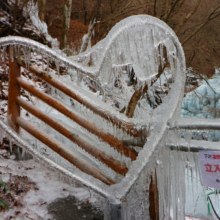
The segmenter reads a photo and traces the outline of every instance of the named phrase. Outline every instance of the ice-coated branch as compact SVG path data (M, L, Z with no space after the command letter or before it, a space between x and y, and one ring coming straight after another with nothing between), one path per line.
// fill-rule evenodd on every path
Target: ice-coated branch
M65 49L67 46L68 35L69 31L69 26L70 24L71 14L72 0L66 0L65 2L63 14L63 22L61 38L61 42L60 47L61 49Z
M148 85L149 84L145 84L145 86L140 88L136 91L135 91L130 100L128 104L127 111L126 110L126 115L128 118L132 118L133 116L138 102L144 93L146 93L149 89L149 85L150 85L151 86L156 82L159 77L160 79L160 77L164 71L164 70L168 64L167 61L168 61L167 58L166 48L165 47L163 51L165 60L165 65L163 66L162 62L161 65L159 67L158 73L155 77L155 78L151 80L150 84Z
M181 21L177 27L176 31L175 31L178 36L180 30L182 27L190 18L197 10L201 2L201 0L197 0L197 1L194 7L193 8L182 21Z
M91 42L92 34L97 23L96 19L94 19L94 20L90 22L88 30L88 32L85 36L84 34L83 40L82 47L81 45L80 53L82 53L86 51L88 47Z
M212 20L218 17L219 15L220 17L220 10L219 12L220 6L217 7L211 12L206 20L200 25L199 26L191 35L190 33L190 36L185 39L182 43L183 46L187 41L188 41L194 36L207 24Z

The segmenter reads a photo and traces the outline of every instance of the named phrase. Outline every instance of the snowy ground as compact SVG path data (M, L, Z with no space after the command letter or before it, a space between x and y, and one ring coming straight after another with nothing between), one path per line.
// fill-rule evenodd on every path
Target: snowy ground
M1 159L0 168L0 177L4 182L8 182L12 176L16 176L27 177L30 182L36 183L29 187L27 192L20 194L16 196L16 201L19 201L20 205L13 205L6 211L0 211L0 219L3 220L27 220L31 219L36 220L47 220L52 219L52 216L48 213L47 206L56 199L66 197L70 195L74 196L81 201L92 203L96 202L96 198L92 196L92 195L88 189L86 189L79 185L72 186L59 178L59 175L52 170L49 169L37 162L33 160L23 161L17 161L13 159ZM186 220L199 220L199 219L186 216ZM1 149L0 153L4 155L6 151ZM17 193L10 189L9 193L12 194ZM79 210L80 208L80 201L79 203Z
M58 198L66 197L70 195L74 196L82 202L92 203L96 201L96 197L93 197L89 190L79 185L71 185L63 180L64 179L60 180L59 174L55 173L54 171L47 168L39 163L34 161L33 159L25 161L18 161L13 159L0 159L0 178L5 182L9 183L13 179L15 184L19 184L17 186L20 190L20 192L9 188L9 196L14 196L14 201L8 201L9 208L6 212L4 209L0 210L0 219L3 220L13 219L20 220L27 220L31 219L36 220L43 220L52 219L52 215L48 214L47 206L53 201ZM22 180L18 181L15 180L16 176L23 177L24 184L22 184ZM5 154L7 152L4 150L0 150L1 154ZM79 203L79 209L80 207L80 201Z

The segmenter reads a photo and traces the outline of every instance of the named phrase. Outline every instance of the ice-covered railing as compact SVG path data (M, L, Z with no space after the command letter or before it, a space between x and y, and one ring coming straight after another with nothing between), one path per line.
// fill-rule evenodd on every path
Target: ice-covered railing
M31 56L31 51L35 51L39 54L45 55L47 60L47 67L50 62L55 62L56 68L59 76L59 69L61 64L65 66L65 68L69 69L77 75L77 81L82 80L83 76L88 76L92 78L96 78L96 74L93 72L98 72L97 67L95 71L93 67L89 69L87 67L80 64L76 62L70 60L60 55L46 46L32 40L20 37L6 37L0 39L1 51L2 61L3 63L7 54L6 48L10 45L11 57L13 62L14 56L18 58L21 52L23 54L23 58L19 63L28 69L29 67ZM126 117L122 114L118 117L119 113L114 110L111 106L107 105L99 100L100 99L91 98L91 95L82 90L79 86L75 85L74 87L70 84L65 84L65 91L62 87L62 92L63 92L75 99L80 103L86 106L97 114L106 119L112 123L116 126L121 128L125 131L132 133L133 136L142 136L143 134L141 128L145 129L145 126L142 126L142 123ZM40 77L47 81L47 76L41 75ZM54 86L58 86L59 83L54 82L50 82ZM36 71L34 68L32 71ZM61 89L61 87L58 88Z
M87 157L87 162L97 169L95 178L90 175L89 166L84 166L85 170L80 171L70 164L60 159L59 155L53 153L46 146L33 148L25 142L1 121L1 126L15 141L19 146L27 149L34 155L52 166L58 167L61 171L86 185L106 198L106 219L138 219L149 219L152 213L158 213L152 206L149 213L149 206L154 205L155 198L149 198L149 190L153 197L157 194L153 188L159 180L158 187L159 197L160 219L170 214L170 206L166 207L165 200L169 195L176 196L179 191L168 191L172 194L166 194L166 190L162 186L162 180L166 181L166 186L171 185L171 179L161 174L169 159L160 152L166 147L167 121L179 115L182 100L185 78L185 60L183 50L174 32L163 22L150 16L142 15L129 17L116 25L110 32L108 36L90 50L80 55L68 59L58 54L49 48L31 40L18 37L8 37L0 39L1 58L3 62L7 59L7 46L10 52L11 72L20 66L29 70L76 101L82 105L79 110L88 113L87 118L93 119L93 113L103 117L107 122L99 121L98 127L108 131L100 135L105 144L99 143L100 139L95 139L94 134L100 133L100 129L93 129L96 121L90 124L82 121L79 113L75 114L75 110L60 101L38 91L33 85L29 85L25 80L17 76L14 89L17 90L17 84L60 111L72 119L79 120L82 127L89 130L89 134L83 132L77 133L78 127L74 130L75 134L71 136L72 130L65 117L61 117L62 122L56 118L47 116L44 112L36 111L21 98L14 97L11 105L16 107L9 108L9 122L14 130L18 124L33 134L34 130L17 115L11 116L10 109L14 111L18 104L36 116L42 118L55 127L64 132L61 136L53 131L53 137L40 135L40 140L47 139L46 143L56 142L54 137L58 137L59 153L66 149L65 158L68 159L68 154L73 156L72 148L76 155L71 160ZM172 82L168 88L168 94L163 98L163 102L158 107L151 111L147 111L143 118L130 119L110 106L81 88L80 84L85 76L98 81L104 92L109 92L109 96L114 95L114 88L115 78L122 78L122 71L132 69L135 74L134 79L135 83L132 89L139 90L152 87L156 80L161 80L162 73L158 74L160 68L168 71L172 76ZM46 57L47 63L47 70L50 62L54 62L59 76L59 66L66 66L76 79L74 86L66 82L47 71L41 71L35 65L31 64L31 55L33 51ZM95 155L103 155L100 150L107 152L112 157L102 161L93 159L85 152L75 150L77 146L71 144L71 148L66 147L68 140L64 139L65 135L72 138L83 138L84 134L88 135L85 146L96 142L99 153ZM127 147L122 140L128 137L134 139L134 137L144 137L146 142L142 149L133 146ZM102 165L103 161L120 166L120 174L115 173L118 169L112 171L116 166ZM109 145L118 146L123 154L113 150ZM180 216L184 216L184 201L183 202ZM131 89L121 89L123 96ZM77 145L83 145L81 140L77 139ZM90 109L92 113L86 112L84 106ZM180 199L184 200L184 195L180 193ZM127 155L123 156L125 147ZM59 143L63 138L65 143ZM113 131L109 133L109 126ZM91 150L89 154L95 153ZM116 137L111 140L111 136ZM45 148L47 153L43 152Z
M220 151L219 142L215 142L200 140L193 140L193 131L199 132L206 131L218 131L220 127L219 119L182 118L178 117L170 120L168 123L169 130L167 134L166 143L166 147L159 152L157 157L158 161L156 166L157 174L157 180L159 191L160 202L163 203L160 212L165 216L173 215L173 219L184 219L184 216L188 215L194 217L205 219L218 219L217 214L219 217L219 190L205 186L202 179L201 175L199 157L199 151Z
M165 64L164 52L166 48L166 55L168 59L170 67L170 71L176 84L184 80L184 66L181 60L184 60L183 51L173 31L168 26L164 30L164 25L160 20L156 20L149 16L133 16L117 24L110 32L108 36L89 51L80 55L67 59L46 47L30 40L16 37L8 38L2 38L0 44L2 45L4 54L4 45L24 45L22 49L26 55L27 61L30 54L30 48L47 55L48 61L53 60L56 64L58 70L60 63L62 63L71 69L76 71L78 81L82 80L83 76L87 75L92 78L99 78L104 89L112 89L115 76L121 74L121 70L126 64L129 68L132 66L135 72L137 81L137 88L150 83L150 81L154 79L158 71L159 66ZM94 103L90 99L90 106L95 105L97 106L96 110L104 117L109 119L112 123L121 124L123 129L123 122L134 122L141 125L141 122L126 118L123 114L119 115L122 122L117 123L117 112L116 114L112 108L109 112L108 107L103 109L103 104ZM173 98L173 102L175 103L179 100L180 94L176 94ZM14 51L19 51L19 47ZM171 93L172 94L174 90L172 88Z

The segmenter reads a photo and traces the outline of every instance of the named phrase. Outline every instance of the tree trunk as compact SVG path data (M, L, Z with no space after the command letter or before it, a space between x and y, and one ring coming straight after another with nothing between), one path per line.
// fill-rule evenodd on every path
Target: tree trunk
M71 15L71 12L72 0L66 0L65 2L63 16L63 25L62 29L61 40L60 49L65 49L67 47L68 37L69 27Z
M15 25L17 17L18 7L18 0L15 0L15 3L13 15L12 28L10 29L14 30L15 29Z
M92 35L94 29L96 24L97 24L96 21L96 19L92 20L94 21L91 21L88 29L88 33L84 36L83 42L81 47L80 52L81 53L86 51L91 41Z
M46 4L46 0L38 0L39 15L39 17L41 21L45 21L45 12Z
M88 24L87 23L87 11L84 0L82 0L82 4L84 13L84 25Z

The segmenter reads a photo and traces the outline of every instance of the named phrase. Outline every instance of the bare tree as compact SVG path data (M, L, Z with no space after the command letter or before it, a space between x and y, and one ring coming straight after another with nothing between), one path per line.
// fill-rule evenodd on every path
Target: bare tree
M61 37L60 48L63 49L67 47L68 36L70 20L71 18L71 14L72 0L65 0L65 3L63 9L63 24Z
M90 41L91 43L92 34L97 23L95 18L92 22L91 20L88 30L88 33L85 35L84 36L83 42L81 48L80 53L81 53L87 50L89 43Z
M39 15L39 17L41 21L45 21L46 6L46 0L38 0Z

